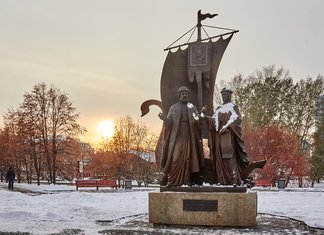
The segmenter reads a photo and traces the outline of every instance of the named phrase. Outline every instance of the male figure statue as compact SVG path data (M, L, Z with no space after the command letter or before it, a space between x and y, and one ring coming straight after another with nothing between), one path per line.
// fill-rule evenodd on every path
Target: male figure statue
M231 102L232 91L224 87L221 92L223 104L218 107L211 119L209 117L210 134L211 158L215 172L216 170L217 180L219 184L226 185L240 185L244 179L243 173L249 165L249 161L247 157L247 154L244 149L244 143L242 138L241 125L241 116L238 107Z
M160 166L164 174L164 182L160 184L162 185L168 182L168 186L172 186L191 185L193 181L193 175L199 172L203 164L204 157L203 156L201 135L200 118L197 109L193 104L189 103L190 90L186 86L182 86L176 91L180 101L170 107L170 108L166 117L162 112L158 115L164 122L164 137L162 141L161 158Z

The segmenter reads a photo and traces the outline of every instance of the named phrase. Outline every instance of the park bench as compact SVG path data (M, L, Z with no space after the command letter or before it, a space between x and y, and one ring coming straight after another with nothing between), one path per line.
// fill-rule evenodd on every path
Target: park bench
M99 187L109 187L117 189L117 185L116 180L77 180L76 183L76 189L77 191L79 187L96 187L98 191Z
M272 185L272 181L268 179L259 179L255 181L255 185L257 186L266 187L271 187Z

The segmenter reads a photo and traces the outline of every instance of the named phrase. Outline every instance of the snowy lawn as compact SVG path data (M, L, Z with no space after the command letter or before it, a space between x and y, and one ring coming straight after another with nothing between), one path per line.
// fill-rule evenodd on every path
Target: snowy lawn
M277 192L258 192L258 213L267 213L277 215L286 216L303 221L309 226L313 227L324 228L324 192L304 192L281 191Z
M148 213L148 191L131 191L107 189L96 191L94 187L91 191L89 188L76 191L74 186L52 185L38 185L15 184L15 188L25 189L45 193L43 194L34 196L14 191L8 191L6 183L0 183L0 231L14 232L18 231L23 232L29 232L39 234L45 234L59 232L65 229L77 229L84 230L84 234L95 234L105 228L95 222L99 220L111 220L133 215ZM291 217L303 221L308 225L314 227L324 228L324 189L303 189L290 190L286 191L258 191L258 212Z

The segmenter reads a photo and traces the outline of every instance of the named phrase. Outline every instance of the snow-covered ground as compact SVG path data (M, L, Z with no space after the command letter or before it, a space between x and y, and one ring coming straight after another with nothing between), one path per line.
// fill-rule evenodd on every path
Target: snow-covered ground
M107 221L129 216L148 213L148 190L144 188L141 190L135 188L131 191L107 189L102 189L98 191L94 189L80 189L76 191L74 186L58 185L43 185L39 186L35 185L19 184L15 183L15 189L25 189L42 194L28 194L15 191L7 191L7 183L0 183L0 232L28 232L38 234L58 233L65 229L82 229L84 234L98 234L99 231L104 229L103 225L95 221ZM288 189L284 191L280 191L275 189L271 190L258 190L258 213L266 213L294 218L303 221L308 225L314 227L324 228L324 185L317 185L315 189ZM158 189L150 189L153 191Z

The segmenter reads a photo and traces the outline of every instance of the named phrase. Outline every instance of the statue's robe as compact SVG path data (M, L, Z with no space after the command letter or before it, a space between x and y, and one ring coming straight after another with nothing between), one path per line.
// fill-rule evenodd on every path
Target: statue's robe
M223 185L241 184L242 180L246 180L242 176L249 163L248 157L246 152L244 149L244 143L242 138L241 123L241 116L238 107L232 103L228 103L217 108L213 116L209 121L210 136L209 143L211 150L211 157L213 168L216 172L218 184L219 183ZM220 133L220 131L224 126L228 129L224 133Z

